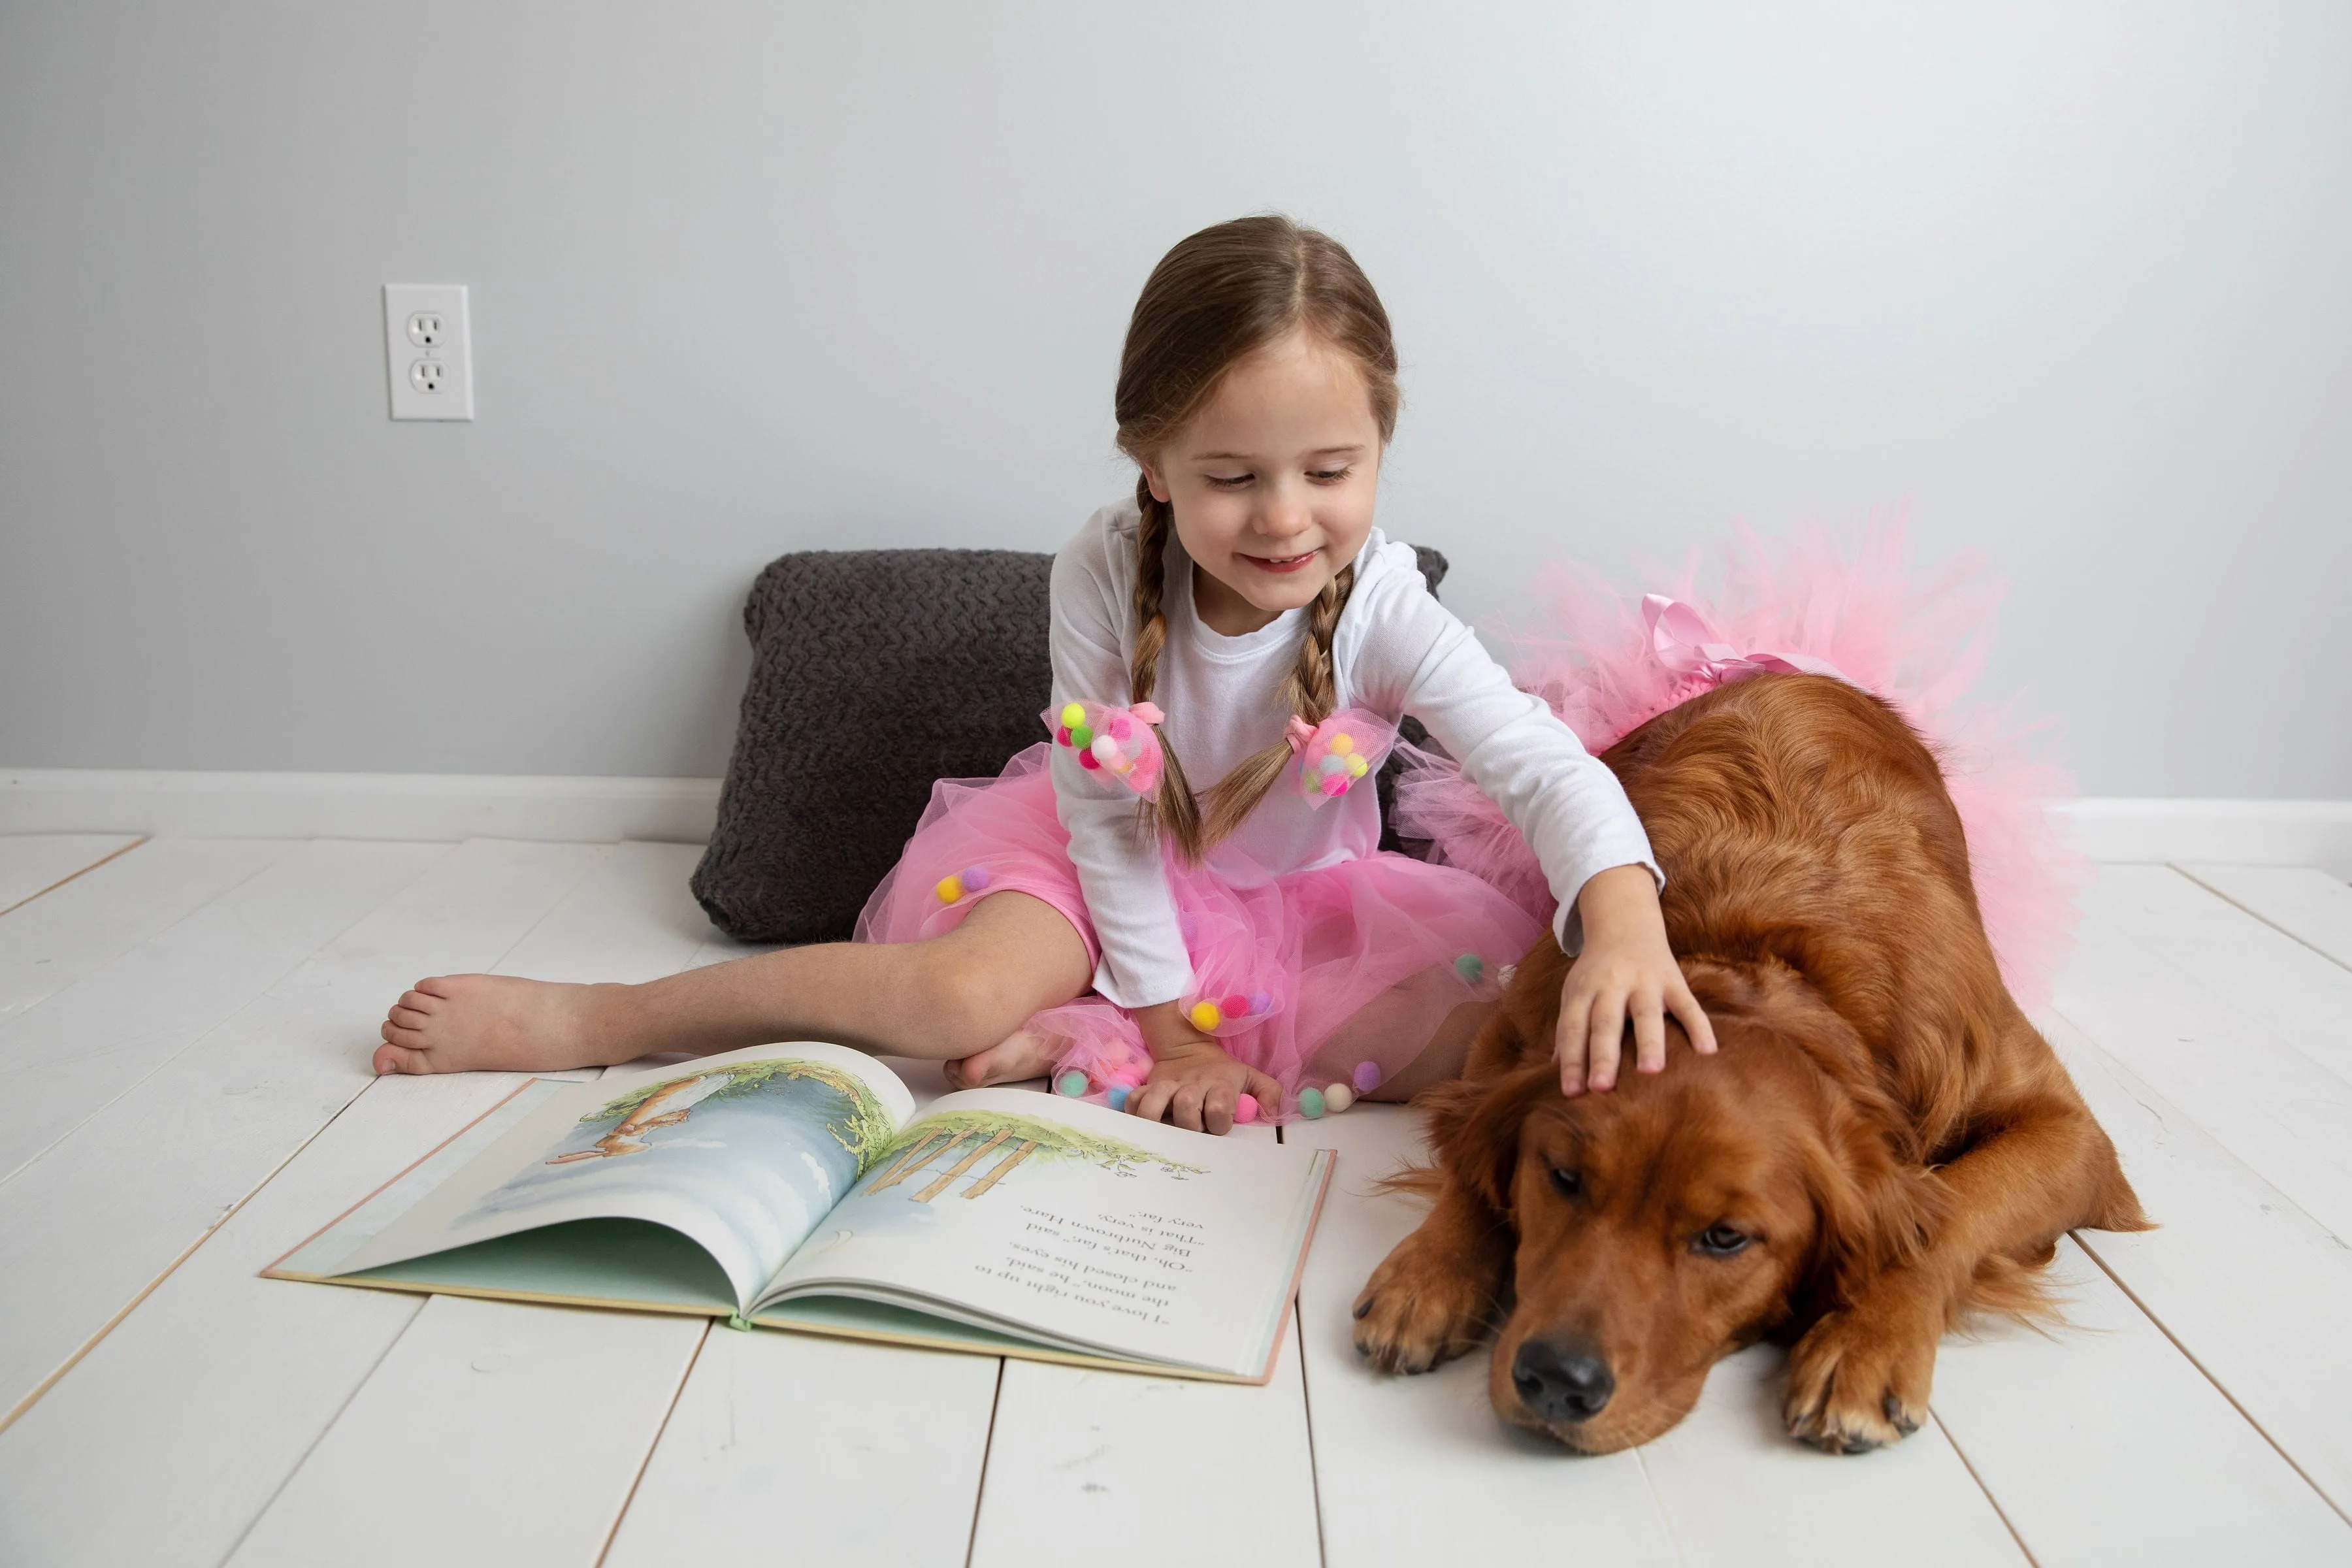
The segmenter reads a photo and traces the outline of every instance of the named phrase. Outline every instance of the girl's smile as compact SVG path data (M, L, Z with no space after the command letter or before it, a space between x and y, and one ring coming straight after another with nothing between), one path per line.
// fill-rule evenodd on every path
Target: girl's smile
M1361 374L1349 353L1297 331L1232 366L1206 405L1144 469L1154 498L1171 503L1175 533L1197 568L1192 595L1200 621L1223 636L1240 636L1261 628L1286 611L1312 603L1361 550L1371 526L1382 442Z

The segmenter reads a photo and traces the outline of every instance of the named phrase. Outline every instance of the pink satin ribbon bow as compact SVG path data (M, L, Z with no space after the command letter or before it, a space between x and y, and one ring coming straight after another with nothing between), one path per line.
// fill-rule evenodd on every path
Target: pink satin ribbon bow
M1807 656L1759 650L1746 653L1716 639L1714 631L1692 605L1654 593L1643 596L1643 611L1654 655L1668 669L1717 685L1762 673L1810 673L1847 679L1842 672L1825 661Z

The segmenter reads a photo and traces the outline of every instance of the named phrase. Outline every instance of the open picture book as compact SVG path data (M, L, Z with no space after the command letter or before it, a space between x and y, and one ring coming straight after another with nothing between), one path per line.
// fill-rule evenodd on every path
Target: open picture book
M1225 1381L1262 1383L1270 1378L1296 1284L1330 1177L1332 1155L1250 1136L1208 1137L1029 1089L986 1089L947 1094L918 1111L906 1086L876 1058L835 1045L771 1045L582 1082L533 1079L264 1271L268 1278L721 1317L757 1326Z

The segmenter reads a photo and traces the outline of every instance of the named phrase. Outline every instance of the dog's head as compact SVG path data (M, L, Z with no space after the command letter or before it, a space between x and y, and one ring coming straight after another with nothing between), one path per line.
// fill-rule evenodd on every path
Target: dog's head
M1715 1360L1788 1322L1807 1321L1920 1248L1936 1226L1940 1188L1891 1146L1884 1110L1822 1070L1822 1042L1797 1039L1790 1029L1844 1030L1827 1008L1797 1009L1795 1017L1710 1006L1721 1051L1698 1058L1675 1031L1663 1074L1625 1073L1612 1091L1564 1098L1549 1061L1433 1092L1437 1150L1448 1174L1482 1198L1517 1235L1512 1297L1494 1350L1489 1393L1498 1415L1591 1453L1614 1451L1660 1436L1690 1411ZM1850 1033L1831 1050L1860 1049Z

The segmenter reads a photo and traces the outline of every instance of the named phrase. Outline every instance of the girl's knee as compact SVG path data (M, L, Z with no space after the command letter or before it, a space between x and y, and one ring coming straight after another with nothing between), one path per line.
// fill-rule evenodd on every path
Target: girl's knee
M993 1046L1012 1034L1039 1007L1053 1004L1037 1000L1015 964L974 944L940 942L923 955L912 982L911 1000L956 1056Z

